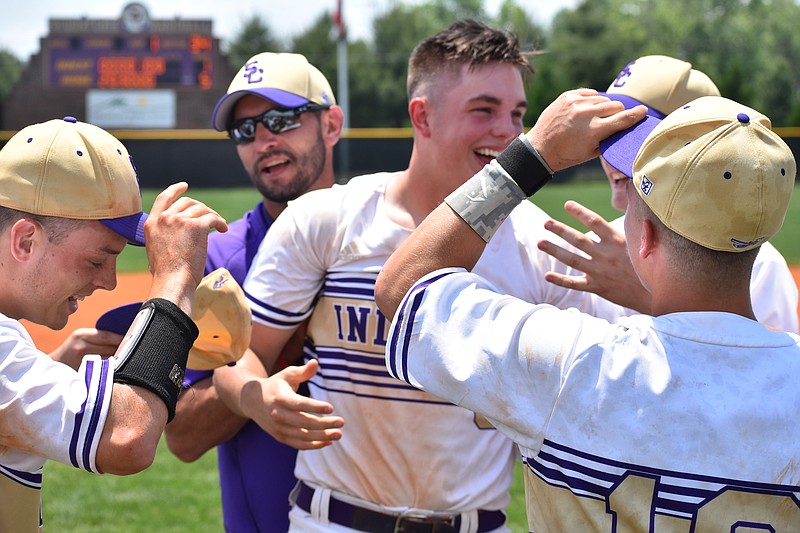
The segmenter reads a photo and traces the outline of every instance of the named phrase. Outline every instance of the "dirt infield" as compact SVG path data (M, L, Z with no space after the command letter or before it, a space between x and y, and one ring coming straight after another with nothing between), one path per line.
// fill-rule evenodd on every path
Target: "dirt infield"
M147 297L151 284L151 277L149 273L127 273L119 274L117 287L112 291L98 291L93 295L80 303L78 311L70 317L68 324L63 330L55 331L33 324L25 323L26 327L31 334L37 346L45 352L49 352L59 345L66 337L70 331L80 327L92 327L99 316L105 311L114 307L135 301L141 301ZM800 286L800 265L791 268L796 283Z
M66 327L60 331L56 331L28 322L23 323L31 334L37 347L46 353L58 347L72 330L82 327L93 327L97 319L106 311L117 306L137 301L142 301L148 296L151 285L151 275L147 272L142 273L125 273L117 275L117 287L112 291L98 290L91 296L80 303L78 309L70 318Z

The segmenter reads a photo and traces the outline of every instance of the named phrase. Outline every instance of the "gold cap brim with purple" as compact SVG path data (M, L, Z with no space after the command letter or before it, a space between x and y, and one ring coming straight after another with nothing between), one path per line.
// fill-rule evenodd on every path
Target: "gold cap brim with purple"
M758 247L778 232L783 223L794 186L796 174L796 162L789 146L772 130L769 118L753 109L723 97L705 96L691 102L659 121L650 117L600 144L603 156L630 173L637 193L665 226L689 240L709 249L730 252L740 252Z
M78 121L71 116L25 127L14 135L0 151L0 205L31 214L82 220L98 220L136 245L144 246L144 223L147 217L142 211L141 193L136 171L132 159L124 145L112 135L99 127Z
M232 120L232 113L237 102L249 93L267 99L284 108L296 108L310 103L325 106L335 105L334 94L325 76L301 54L264 52L256 55L249 59L232 80L226 93L217 103L212 116L213 126L218 132L227 130Z
M621 70L605 92L599 93L609 98L621 102L629 109L641 104L648 107L648 114L660 119L689 102L703 96L720 96L719 89L706 74L693 68L691 63L667 56L659 55L650 55L641 57L629 63Z

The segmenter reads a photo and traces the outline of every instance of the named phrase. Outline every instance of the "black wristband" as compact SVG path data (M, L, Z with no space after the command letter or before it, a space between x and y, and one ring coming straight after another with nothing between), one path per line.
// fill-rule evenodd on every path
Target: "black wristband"
M164 299L157 298L145 301L121 345L116 356L118 361L113 378L114 382L146 388L160 397L168 409L168 422L174 417L176 403L181 389L189 351L198 335L198 330L192 319L173 303Z
M530 197L546 184L553 176L545 164L524 143L521 139L516 138L496 159L505 171L515 180L526 196Z

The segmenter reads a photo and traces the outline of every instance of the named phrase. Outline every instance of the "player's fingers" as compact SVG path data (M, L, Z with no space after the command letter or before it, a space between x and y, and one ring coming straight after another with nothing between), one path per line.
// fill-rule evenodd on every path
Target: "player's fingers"
M215 229L222 232L227 231L227 223L217 212L203 203L189 197L180 197L171 205L163 210L156 216L151 215L146 224L146 228L152 232L157 227L170 231L174 231L180 227L201 227L208 231Z
M273 419L279 424L285 427L305 431L324 431L341 428L344 424L344 419L339 416L320 416L306 412L287 411L273 413Z
M608 134L603 137L607 137L614 133L628 128L633 126L645 118L648 110L646 106L642 105L638 105L630 109L626 109L618 102L614 102L621 105L615 108L607 104L604 109L604 113L600 115L601 119L601 123L606 130Z
M269 424L269 432L279 441L298 448L302 448L306 446L318 447L320 443L338 441L342 435L343 420L339 417L317 417L302 413L272 413L272 419Z
M121 342L124 336L111 331L105 330L95 330L91 335L91 339L93 343L101 345L109 345L118 346Z
M292 385L296 391L298 384L308 381L317 373L319 364L316 359L312 359L302 365L291 365L278 372L281 374L282 378Z
M574 92L582 96L600 96L598 90L589 88L583 87L581 88L574 89ZM608 98L601 96L601 98L608 100Z
M314 415L328 415L332 413L334 409L332 404L295 393L287 397L280 399L280 405L289 411L297 413L310 413Z
M569 200L565 204L564 208L566 212L594 233L603 240L615 236L617 232L602 216L592 210L573 200Z
M150 215L157 216L172 205L188 188L188 184L185 182L179 182L169 186L157 196L150 211Z
M160 213L165 216L170 215L181 216L185 218L199 218L209 213L220 216L216 211L200 201L188 196L181 196Z
M547 272L544 277L547 282L564 288L581 291L589 291L589 286L587 277L569 276L553 272Z
M578 231L573 228L555 220L549 220L544 223L544 228L554 234L560 237L591 257L594 255L594 249L598 243L582 232ZM553 247L561 248L558 245L551 243ZM555 257L559 259L561 258L551 253Z
M308 432L298 435L294 435L282 437L275 437L281 442L298 449L309 450L322 448L328 446L341 439L342 435L341 431L337 430L332 430L327 432Z
M582 272L586 272L587 265L589 265L589 261L585 257L565 249L547 240L542 240L537 243L538 249L555 258L566 265Z

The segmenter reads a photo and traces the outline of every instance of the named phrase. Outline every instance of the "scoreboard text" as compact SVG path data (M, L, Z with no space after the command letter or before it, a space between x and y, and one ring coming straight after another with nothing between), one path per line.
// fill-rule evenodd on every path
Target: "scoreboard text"
M181 35L158 34L140 35L98 35L82 36L52 35L48 38L49 66L50 85L67 88L141 89L185 87L211 88L212 83L212 39L210 35L193 33Z

